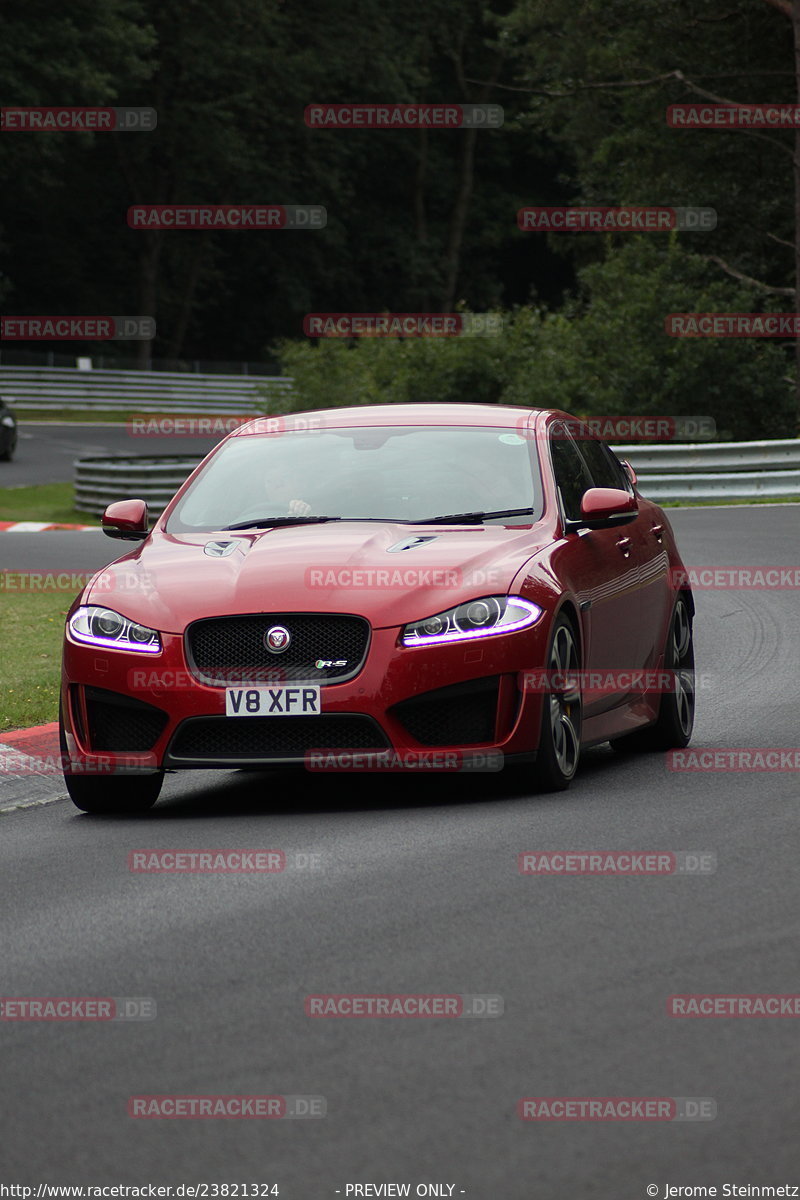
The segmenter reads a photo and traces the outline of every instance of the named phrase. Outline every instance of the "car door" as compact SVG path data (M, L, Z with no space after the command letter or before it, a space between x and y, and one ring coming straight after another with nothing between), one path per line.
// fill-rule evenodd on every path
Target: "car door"
M640 607L639 638L634 664L638 666L654 667L663 648L664 634L670 614L672 598L669 576L669 559L663 539L663 528L659 520L658 511L647 500L640 500L637 520L624 528L631 539L631 557L636 560L639 570ZM579 446L596 486L623 488L633 494L633 489L628 475L621 463L605 443L592 437L579 440Z
M584 668L587 673L584 690L584 717L591 717L614 707L624 699L627 689L616 682L616 673L638 664L641 616L639 563L635 550L637 539L630 534L630 524L616 528L588 530L565 534L557 568L563 580L577 596L587 636L584 651ZM593 486L612 486L596 483L586 461L565 425L556 423L550 431L550 451L554 475L564 518L578 520L583 493Z

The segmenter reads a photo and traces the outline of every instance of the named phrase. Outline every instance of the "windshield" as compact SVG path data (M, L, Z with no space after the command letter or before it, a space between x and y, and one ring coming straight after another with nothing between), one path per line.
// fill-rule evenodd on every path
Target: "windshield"
M505 516L505 523L525 524L541 516L541 491L535 454L528 439L501 428L419 427L374 427L366 428L326 429L234 437L215 454L176 506L167 523L168 532L215 531L248 522L267 524L270 517L308 519L321 515L335 518L414 522L443 516L470 514L471 518L502 525L504 518L487 515L523 509L523 515Z

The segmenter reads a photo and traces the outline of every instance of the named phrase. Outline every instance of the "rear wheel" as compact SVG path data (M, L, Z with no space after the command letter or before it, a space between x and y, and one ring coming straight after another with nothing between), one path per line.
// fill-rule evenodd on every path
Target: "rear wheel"
M690 741L693 729L695 709L695 664L693 640L692 619L688 601L682 594L675 605L665 650L665 668L675 673L672 690L662 694L657 720L653 725L626 737L612 740L611 744L614 749L623 753L639 751L660 751L685 747Z
M560 616L555 623L550 642L546 663L551 690L545 693L538 752L534 768L534 777L539 791L560 791L568 787L577 770L580 754L582 719L582 701L579 676L580 656L573 626L566 616Z
M63 774L68 793L75 806L85 812L95 814L133 814L146 812L156 803L163 783L164 771L146 775L116 775L100 776L73 774L64 769ZM68 762L66 741L60 707L59 712L59 736L62 765Z

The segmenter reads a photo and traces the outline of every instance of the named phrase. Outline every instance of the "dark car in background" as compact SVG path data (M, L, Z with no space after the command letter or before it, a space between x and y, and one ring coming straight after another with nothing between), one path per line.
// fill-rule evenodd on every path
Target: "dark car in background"
M10 406L0 397L0 461L10 461L15 453L18 437L16 416Z

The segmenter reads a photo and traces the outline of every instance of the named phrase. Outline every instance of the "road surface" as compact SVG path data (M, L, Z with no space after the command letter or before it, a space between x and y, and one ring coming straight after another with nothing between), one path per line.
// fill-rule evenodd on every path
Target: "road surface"
M9 1183L277 1183L285 1198L335 1197L357 1183L454 1184L453 1196L540 1200L645 1197L649 1186L726 1184L798 1184L798 1021L790 1019L675 1019L666 1015L671 993L798 993L798 774L671 772L658 756L619 759L606 746L591 753L568 793L538 797L498 776L454 778L346 777L208 772L169 776L157 808L142 820L82 816L67 801L0 815L3 996L153 997L158 1016L142 1022L2 1022L3 1101L0 1177ZM697 592L697 657L701 677L694 747L797 747L800 706L800 611L795 590ZM800 506L677 510L671 515L687 565L800 563ZM516 870L520 851L569 850L696 850L716 854L716 872L692 877L526 877ZM127 1115L128 1097L153 1094L276 1094L325 1096L328 1116L309 1120L135 1120ZM707 1122L522 1122L514 1112L518 1099L528 1096L713 1097L718 1116ZM505 1014L489 1019L311 1019L303 1012L306 995L349 993L500 994ZM283 849L291 866L277 874L142 874L127 869L133 849L218 848ZM101 565L115 546L99 535L51 534L24 539L39 567L73 554Z

